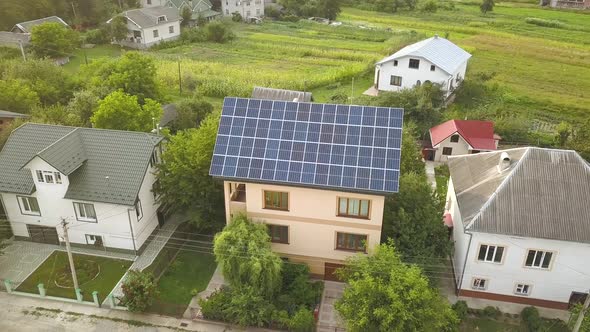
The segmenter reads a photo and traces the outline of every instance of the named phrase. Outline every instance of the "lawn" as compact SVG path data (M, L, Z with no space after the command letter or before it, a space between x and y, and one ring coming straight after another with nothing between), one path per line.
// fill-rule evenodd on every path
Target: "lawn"
M127 260L115 259L97 256L74 254L74 263L76 267L79 284L82 290L85 301L92 301L92 291L98 291L101 302L108 295L130 266L132 262ZM67 253L63 251L56 251L49 256L47 260L40 265L16 290L19 291L38 294L38 284L43 283L49 296L55 296L76 299L75 292L71 284L71 278L69 275L69 265Z
M96 45L95 47L86 49L77 49L74 53L72 57L70 57L70 62L63 67L70 72L75 72L82 64L86 63L86 60L90 61L104 57L118 57L122 52L122 48L117 45L112 45Z

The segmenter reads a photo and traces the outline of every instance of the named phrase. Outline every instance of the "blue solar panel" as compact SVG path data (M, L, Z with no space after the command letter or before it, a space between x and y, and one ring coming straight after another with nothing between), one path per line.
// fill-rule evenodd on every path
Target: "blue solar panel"
M210 171L210 175L229 179L321 187L355 191L387 193L398 191L403 115L403 109L377 107L306 103L235 98L225 98Z

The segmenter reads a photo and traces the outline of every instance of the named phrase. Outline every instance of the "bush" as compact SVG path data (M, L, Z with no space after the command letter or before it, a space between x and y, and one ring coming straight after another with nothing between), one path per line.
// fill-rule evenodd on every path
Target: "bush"
M243 20L243 18L241 14L237 12L233 12L235 13L232 13L232 21L237 22L242 22Z
M152 303L157 296L157 286L151 273L147 273L136 270L130 270L122 285L122 288L124 296L121 300L123 305L127 307L130 312L144 312Z
M419 1L418 7L419 11L424 12L433 13L437 11L438 9L438 2L435 0L424 0L420 2Z
M283 15L281 19L281 20L289 22L297 22L299 21L299 17L291 14L287 15Z
M455 312L460 320L462 320L468 315L469 309L465 301L457 301L452 307Z
M94 44L105 44L109 42L109 37L110 39L109 33L108 31L102 28L98 28L100 29L94 29L86 31L84 35L84 39L85 43Z
M539 18L531 17L527 18L525 18L525 23L541 26L555 28L565 28L566 24L556 20L547 20Z
M250 287L243 287L238 291L227 288L215 292L206 300L200 299L199 302L204 317L208 319L224 321L244 327L249 326L256 326L258 327L269 326L273 319L275 311L274 305L270 303L254 289Z
M224 43L233 39L235 36L228 26L223 23L224 22L218 21L214 21L205 26L205 35L207 40L213 42L220 43Z
M535 332L539 330L542 324L542 320L539 315L539 313L536 307L529 306L522 310L521 315L522 319L525 324L525 325L530 332Z
M486 306L483 310L484 317L485 316L492 318L497 318L501 316L502 314L502 312L496 307L490 306Z
M265 7L265 16L270 17L275 19L279 19L281 15L281 13L279 9L278 9L274 6L267 6L269 7Z
M282 285L281 294L277 300L277 306L290 312L293 312L302 306L308 309L313 309L320 299L323 288L323 282L309 282L309 267L305 264L283 263L282 274Z
M301 307L289 321L288 324L289 331L304 332L310 332L314 331L315 323L315 319L312 311L309 309Z

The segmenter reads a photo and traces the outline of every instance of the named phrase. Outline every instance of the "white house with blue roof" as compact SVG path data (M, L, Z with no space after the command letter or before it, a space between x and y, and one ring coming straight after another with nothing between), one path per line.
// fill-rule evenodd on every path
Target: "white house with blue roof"
M334 280L333 271L342 265L347 257L359 252L366 252L380 242L385 195L398 191L403 113L402 109L236 98L225 98L210 171L210 175L224 180L225 204L227 223L237 214L244 213L253 220L267 224L271 237L273 250L292 261L309 264L312 274Z
M377 62L375 70L374 86L377 91L399 91L403 89L409 89L424 83L435 83L440 84L448 96L459 86L465 76L468 61L472 55L467 52L447 39L435 35L435 36L405 47L393 54Z
M5 217L9 222L16 239L43 243L56 244L63 242L63 231L61 223L64 218L68 223L70 240L73 245L116 249L131 252L141 251L143 245L162 220L162 215L158 212L159 204L151 189L156 182L155 167L160 159L162 137L146 133L26 123L13 132L0 153L0 218Z

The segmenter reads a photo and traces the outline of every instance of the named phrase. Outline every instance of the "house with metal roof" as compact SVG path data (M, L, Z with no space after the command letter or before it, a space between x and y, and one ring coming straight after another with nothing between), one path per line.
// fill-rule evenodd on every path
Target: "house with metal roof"
M313 97L311 92L280 89L261 87L256 86L253 90L252 95L252 99L260 99L286 101L313 102Z
M58 23L63 25L68 28L70 27L64 20L57 16L52 16L39 19L18 23L11 29L11 32L16 33L21 33L30 34L34 26L40 25L44 23Z
M565 309L587 296L590 279L590 265L585 262L590 255L590 166L576 151L526 147L469 155L449 157L450 178L446 202L445 223L452 228L453 253L452 258L457 294L461 297L470 297L561 309Z
M172 41L180 38L180 25L181 17L178 11L174 8L159 6L157 7L152 7L127 10L120 14L127 19L128 34L125 40L117 41L121 44L128 47L143 49L148 48L163 41ZM106 22L110 23L112 19Z
M6 215L16 239L55 244L60 244L62 237L61 221L65 219L70 224L69 237L74 245L116 249L132 252L139 252L151 233L163 222L158 212L159 204L151 191L155 181L155 166L160 161L162 137L146 133L26 123L13 131L0 154L0 214Z
M399 91L403 89L410 89L425 83L433 83L440 84L448 97L464 79L470 54L447 39L435 35L435 36L405 47L376 63L373 89L376 94L380 91Z
M267 224L272 241L272 248L282 256L294 261L308 264L313 274L334 280L334 270L342 265L346 258L358 252L365 252L380 242L385 195L398 192L403 114L403 109L392 108L241 98L225 98L209 175L223 180L227 223L237 214L244 213L253 220Z
M23 118L27 118L30 116L29 115L13 112L8 111L0 110L0 132L9 125L14 119Z
M221 16L221 13L213 10L213 6L209 0L141 0L141 6L145 8L159 6L164 6L177 9L181 16L186 7L191 13L191 17L189 25L194 25L199 18L209 21Z
M430 160L440 162L446 162L448 157L455 155L473 154L481 152L496 150L501 137L494 133L494 124L490 121L468 120L450 120L430 129L430 143L423 148L423 154L426 160Z

